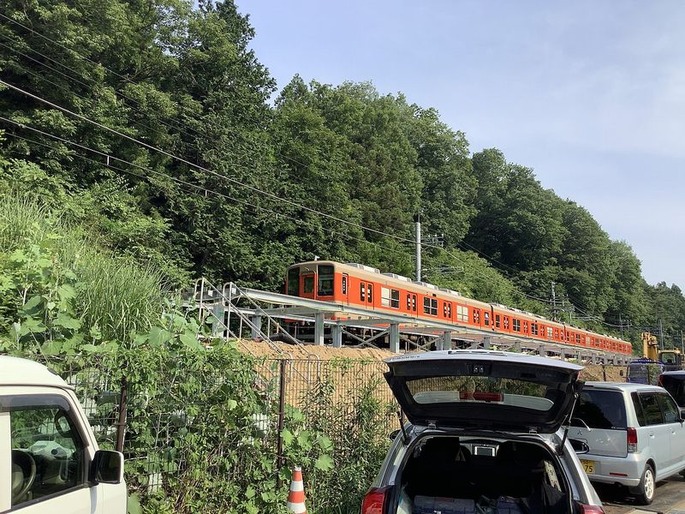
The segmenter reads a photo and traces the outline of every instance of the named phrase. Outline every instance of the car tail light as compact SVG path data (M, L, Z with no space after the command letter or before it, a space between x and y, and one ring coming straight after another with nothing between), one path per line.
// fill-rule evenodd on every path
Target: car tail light
M577 512L580 514L606 514L602 506L596 505L590 505L579 503L577 505L578 507Z
M371 488L364 497L362 503L361 514L383 514L387 494L389 489L387 487L383 488Z
M638 438L636 429L628 426L627 431L627 452L632 453L636 452L638 447Z

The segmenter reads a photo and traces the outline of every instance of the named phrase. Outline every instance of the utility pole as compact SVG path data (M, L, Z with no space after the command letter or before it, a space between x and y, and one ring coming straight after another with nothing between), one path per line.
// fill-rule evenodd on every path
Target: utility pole
M552 320L556 322L557 320L556 295L555 297L555 282L553 281L551 282L552 308Z
M623 329L623 323L621 313L619 313L619 325L621 336L622 340L624 336Z
M664 349L663 336L663 330L662 319L659 319L659 348L663 350Z
M421 259L421 217L420 212L414 216L415 225L416 229L416 281L419 282L421 281L421 266L422 268Z

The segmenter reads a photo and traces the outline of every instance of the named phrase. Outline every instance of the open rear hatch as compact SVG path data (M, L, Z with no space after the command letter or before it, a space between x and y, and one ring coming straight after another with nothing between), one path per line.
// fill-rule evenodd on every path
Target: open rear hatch
M488 350L448 350L404 355L390 358L385 361L389 368L385 377L407 418L415 425L432 425L443 428L483 429L520 433L554 433L561 427L573 407L575 395L583 386L578 380L582 366L559 360L517 353Z

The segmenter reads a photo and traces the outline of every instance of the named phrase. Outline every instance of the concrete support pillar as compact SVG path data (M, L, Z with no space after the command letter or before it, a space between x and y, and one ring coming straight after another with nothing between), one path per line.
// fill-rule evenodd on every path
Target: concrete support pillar
M444 331L441 337L440 349L443 350L448 350L452 349L451 331Z
M324 313L316 313L315 316L314 345L324 346L324 329L325 328L324 321Z
M334 348L342 348L342 332L343 334L342 326L337 324L331 325L332 344Z
M399 327L397 323L391 323L388 332L389 347L391 352L396 353L400 353L400 338Z
M259 315L254 315L250 317L251 327L251 335L252 339L258 339L261 337L261 333L262 317Z

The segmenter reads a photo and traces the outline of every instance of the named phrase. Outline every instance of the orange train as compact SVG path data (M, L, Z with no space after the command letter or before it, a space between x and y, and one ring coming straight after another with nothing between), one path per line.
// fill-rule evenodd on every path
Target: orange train
M628 356L632 355L633 351L631 343L614 337L600 334L558 322L551 321L539 316L497 304L492 304L464 297L457 292L390 273L381 273L378 269L358 264L347 264L331 261L317 260L293 265L288 268L285 287L288 295L368 309L376 312L408 315L419 319L453 323L458 326L545 342L578 347Z

